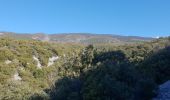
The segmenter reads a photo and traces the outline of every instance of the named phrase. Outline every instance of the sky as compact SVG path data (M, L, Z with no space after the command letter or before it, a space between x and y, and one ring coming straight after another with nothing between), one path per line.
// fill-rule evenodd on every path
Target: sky
M87 33L108 34L126 35L141 36L151 37L164 36L170 36L170 0L0 0L0 31L7 31L21 33L40 33L40 32L49 34L58 33Z

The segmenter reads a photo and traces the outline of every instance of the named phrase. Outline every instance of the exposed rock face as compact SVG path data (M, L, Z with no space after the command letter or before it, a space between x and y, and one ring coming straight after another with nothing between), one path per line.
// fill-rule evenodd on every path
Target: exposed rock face
M19 76L18 72L14 74L13 79L15 80L19 80L19 81L23 79Z
M157 97L152 100L170 100L170 80L168 81L163 84L159 86L159 91Z
M47 67L48 65L48 67L54 64L54 62L58 59L60 58L58 56L54 56L50 58L49 59Z
M5 64L9 64L13 61L8 60L7 61L6 59Z
M41 70L42 66L39 60L36 56L33 56L33 58L37 63L37 68L40 68Z

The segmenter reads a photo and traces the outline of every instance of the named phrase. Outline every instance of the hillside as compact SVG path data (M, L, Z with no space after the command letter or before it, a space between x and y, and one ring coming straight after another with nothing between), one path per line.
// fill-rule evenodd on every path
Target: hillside
M10 99L16 100L27 99L32 95L35 93L44 93L42 90L45 88L47 88L54 83L55 80L64 75L65 74L61 71L62 72L57 72L59 69L62 70L64 65L67 61L67 60L75 57L77 53L81 50L82 46L81 45L67 44L56 44L44 42L37 41L23 40L16 40L8 38L4 38L0 39L0 85L1 89L0 100L12 100Z
M0 37L9 37L17 39L21 39L36 40L44 41L55 42L69 43L73 43L90 44L106 44L108 43L116 45L128 44L142 42L150 41L154 39L154 38L143 37L131 36L123 36L107 34L97 34L81 33L71 33L55 34L46 34L40 33L32 34L24 33L20 34L9 32L0 32Z
M104 44L99 46L97 45L85 45L77 43L67 43L63 42L57 43L44 41L33 40L28 37L32 36L28 34L27 39L22 38L18 39L7 37L2 37L0 40L0 93L0 100L67 100L116 100L149 100L155 96L156 96L157 86L162 83L170 80L170 68L169 64L170 60L170 49L169 51L170 43L170 37L162 38L148 42L144 42L135 44L122 45L118 46ZM24 35L17 35L16 38L20 37L18 36L27 37ZM75 35L65 35L69 38Z

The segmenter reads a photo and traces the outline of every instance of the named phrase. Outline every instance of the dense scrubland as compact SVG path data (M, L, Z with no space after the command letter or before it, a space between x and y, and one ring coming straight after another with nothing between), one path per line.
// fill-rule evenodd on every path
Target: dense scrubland
M44 42L33 40L19 40L8 38L1 38L0 41L0 99L5 100L149 100L157 95L158 85L170 79L170 37L165 38L161 38L148 42L134 44L115 46L106 44L98 45L85 45L73 43L54 43ZM49 61L53 58L57 58L51 61L51 65Z

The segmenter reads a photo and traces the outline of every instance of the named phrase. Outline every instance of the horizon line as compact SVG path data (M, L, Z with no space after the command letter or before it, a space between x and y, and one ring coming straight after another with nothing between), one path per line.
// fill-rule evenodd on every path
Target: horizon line
M170 35L162 36L155 36L151 37L153 36L148 36L134 35L126 35L119 33L101 33L87 32L60 32L56 33L58 32L53 33L41 32L21 32L7 31L0 31L0 33L7 33L22 34L42 34L47 35L62 34L84 34L99 35L106 35L121 36L125 36L129 37L127 36L131 37L130 36L134 37L138 37L153 38L168 37L170 36Z

